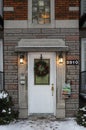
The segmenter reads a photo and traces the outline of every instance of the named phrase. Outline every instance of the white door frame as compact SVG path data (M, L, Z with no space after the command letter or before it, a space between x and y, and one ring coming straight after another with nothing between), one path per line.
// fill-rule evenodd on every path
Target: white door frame
M56 67L52 70L54 72L55 76L53 77L55 77L54 90L54 95L53 99L54 103L53 101L54 105L53 104L54 108L54 116L56 116ZM33 54L38 54L39 53L40 55L40 52L31 52L29 53L28 54L28 78L29 76L29 69L30 55ZM56 66L56 53L54 52L41 52L44 53L54 55L55 57L54 63L55 65ZM30 115L29 110L29 95L28 98L28 115ZM30 92L29 89L29 77L28 79L28 96Z

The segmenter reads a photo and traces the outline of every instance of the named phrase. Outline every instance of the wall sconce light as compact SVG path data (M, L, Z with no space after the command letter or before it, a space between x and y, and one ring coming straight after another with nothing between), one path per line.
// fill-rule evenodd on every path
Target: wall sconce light
M62 64L63 62L63 58L62 51L59 55L59 63Z
M20 54L20 64L23 64L24 62L24 54Z

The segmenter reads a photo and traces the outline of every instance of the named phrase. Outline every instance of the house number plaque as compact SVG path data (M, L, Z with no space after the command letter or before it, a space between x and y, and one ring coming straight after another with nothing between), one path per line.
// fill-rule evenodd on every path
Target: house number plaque
M78 65L79 63L79 61L77 60L67 60L66 63L68 65Z

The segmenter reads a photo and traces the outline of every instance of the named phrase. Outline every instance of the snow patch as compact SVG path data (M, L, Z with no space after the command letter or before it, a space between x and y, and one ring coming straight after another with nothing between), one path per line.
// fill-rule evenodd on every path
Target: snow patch
M79 108L81 109L79 110L86 111L86 107L81 107L83 108Z
M8 125L4 126L0 126L0 129L3 130L86 130L86 128L83 127L78 125L77 124L74 119L70 118L70 119L65 120L67 121L57 121L59 120L52 121L47 119L43 119L35 120L36 121L32 120L29 120L19 121L15 123L12 123Z
M6 109L5 111L3 108L2 113L6 113Z
M7 98L8 97L8 93L5 92L5 91L1 91L3 92L0 92L0 99Z

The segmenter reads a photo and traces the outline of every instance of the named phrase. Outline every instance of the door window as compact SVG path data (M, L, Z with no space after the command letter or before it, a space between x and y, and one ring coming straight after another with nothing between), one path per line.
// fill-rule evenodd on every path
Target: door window
M34 84L37 85L49 85L50 83L50 59L44 59L42 60L38 59L34 59Z

